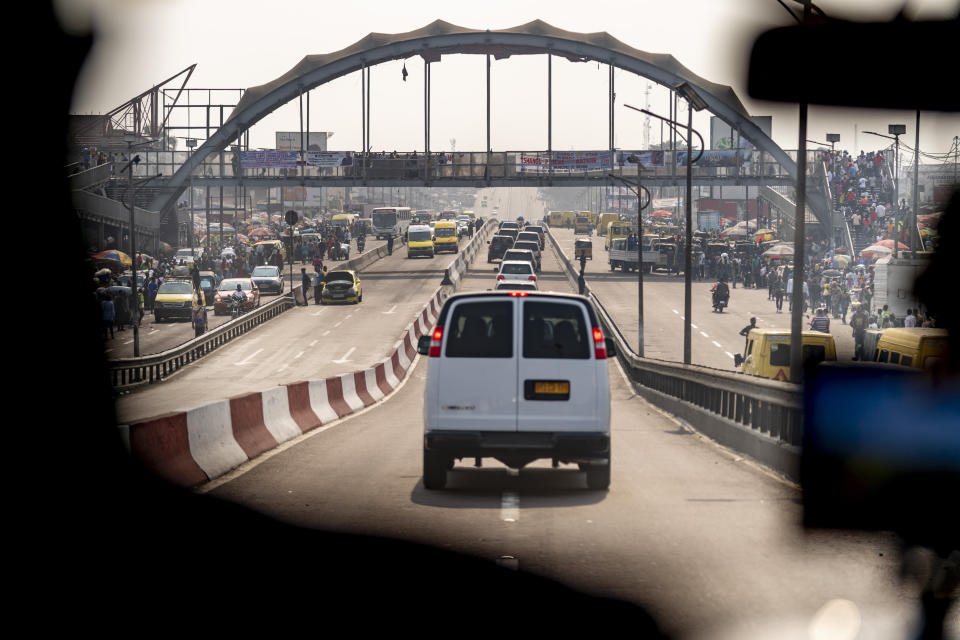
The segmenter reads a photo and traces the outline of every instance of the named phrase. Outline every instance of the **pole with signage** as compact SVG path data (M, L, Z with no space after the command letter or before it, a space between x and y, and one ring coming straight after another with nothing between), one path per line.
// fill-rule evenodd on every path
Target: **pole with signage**
M298 221L299 217L296 211L292 210L288 210L285 215L285 220L289 227L290 237L290 247L288 252L290 273L291 289L292 293L294 290L294 282L293 265L294 257L293 236L294 226ZM307 292L303 290L302 294L304 297L304 303L306 303L306 298ZM296 298L294 294L294 301L296 304Z

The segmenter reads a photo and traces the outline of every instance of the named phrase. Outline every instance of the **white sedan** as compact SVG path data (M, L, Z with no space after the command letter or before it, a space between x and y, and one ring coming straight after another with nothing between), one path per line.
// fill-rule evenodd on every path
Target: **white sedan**
M510 260L504 260L500 265L497 281L514 280L536 282L537 278L531 263L526 261Z

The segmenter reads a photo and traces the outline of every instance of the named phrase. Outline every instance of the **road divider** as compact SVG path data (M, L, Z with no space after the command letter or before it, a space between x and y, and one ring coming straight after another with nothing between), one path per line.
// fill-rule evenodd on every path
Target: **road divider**
M617 358L639 394L652 404L684 420L698 431L723 445L748 456L794 481L799 481L800 446L802 435L802 390L798 385L704 367L639 357L616 325L596 294L590 290L589 283L585 283L585 293L592 301L600 319L606 337L614 340L617 348ZM576 289L579 273L560 247L549 228L545 227L546 235L570 283Z
M388 356L374 365L363 370L322 379L292 383L211 403L184 411L176 412L119 426L131 454L149 470L165 480L181 487L193 487L214 479L286 441L381 401L398 388L417 358L416 345L419 338L432 330L447 294L439 287L402 333Z
M461 279L475 256L486 244L487 240L498 226L495 220L490 217L463 249L459 251L457 257L446 267L442 284L452 286L455 290L459 285Z

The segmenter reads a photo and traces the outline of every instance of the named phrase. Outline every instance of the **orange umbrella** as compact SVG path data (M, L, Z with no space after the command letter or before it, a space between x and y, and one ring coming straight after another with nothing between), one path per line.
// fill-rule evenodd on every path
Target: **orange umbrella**
M894 246L893 239L885 239L877 242L872 246L880 246L888 248L892 250ZM909 246L902 242L898 242L898 249L903 250L909 250Z
M671 212L664 210L656 210L651 214L650 218L668 218L674 216Z

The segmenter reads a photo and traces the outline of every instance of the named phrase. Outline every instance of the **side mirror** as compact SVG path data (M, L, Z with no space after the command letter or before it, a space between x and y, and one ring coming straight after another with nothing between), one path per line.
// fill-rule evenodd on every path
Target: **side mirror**
M430 335L425 335L418 338L417 352L421 355L429 355L429 349L432 338Z
M742 355L738 353L734 355L735 365L737 367L741 366L742 362L743 364L743 359Z
M606 338L605 340L607 355L608 358L612 358L617 357L617 351L615 341L611 338Z

